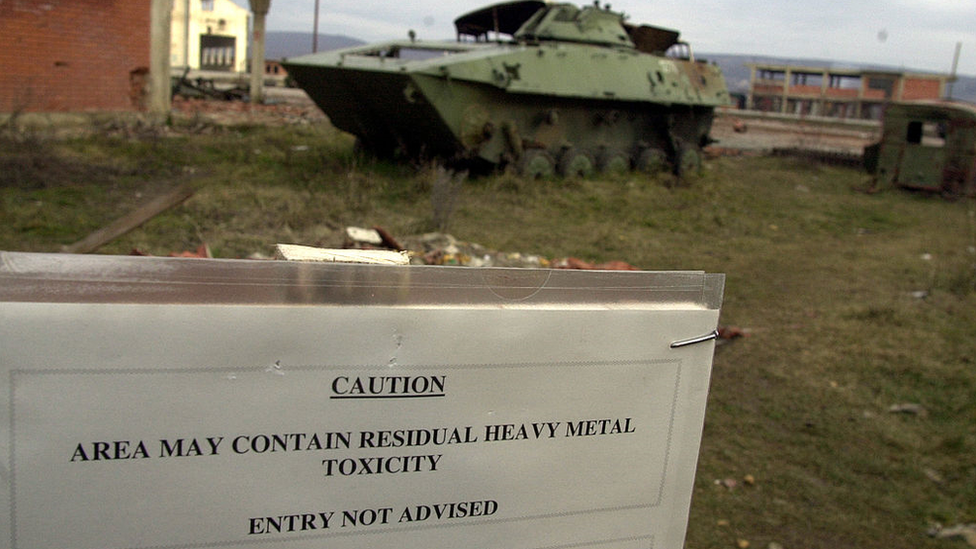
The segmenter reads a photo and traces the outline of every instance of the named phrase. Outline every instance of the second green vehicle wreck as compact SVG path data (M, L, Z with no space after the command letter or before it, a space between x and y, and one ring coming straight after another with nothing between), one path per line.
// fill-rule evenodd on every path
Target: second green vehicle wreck
M885 110L880 141L865 148L864 157L865 167L872 176L871 190L878 190L891 186L939 193L950 199L976 196L976 104L951 101L914 101L890 103Z
M702 149L708 142L714 109L730 102L727 88L719 67L698 61L676 31L644 25L628 25L624 15L597 4L582 7L531 0L495 4L456 19L457 42L394 41L292 58L283 62L290 75L340 129L355 135L363 148L381 156L442 159L469 167L514 167L525 176L586 175L595 171L670 170L679 175L699 169Z

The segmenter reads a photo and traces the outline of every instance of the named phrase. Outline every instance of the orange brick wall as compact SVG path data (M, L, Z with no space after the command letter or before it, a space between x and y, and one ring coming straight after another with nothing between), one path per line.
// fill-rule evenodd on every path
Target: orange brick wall
M141 92L150 61L150 0L0 0L0 112L103 111L129 111L143 109L144 97Z
M938 80L916 78L906 77L904 81L904 89L901 100L936 99L940 99L940 88Z

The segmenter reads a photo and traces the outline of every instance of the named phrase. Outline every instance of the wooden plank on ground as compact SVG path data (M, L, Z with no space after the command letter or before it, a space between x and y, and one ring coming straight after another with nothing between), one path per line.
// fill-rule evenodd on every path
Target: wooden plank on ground
M188 184L182 184L146 203L108 225L90 234L81 240L61 248L63 253L89 253L136 228L156 216L182 203L195 193L192 186Z

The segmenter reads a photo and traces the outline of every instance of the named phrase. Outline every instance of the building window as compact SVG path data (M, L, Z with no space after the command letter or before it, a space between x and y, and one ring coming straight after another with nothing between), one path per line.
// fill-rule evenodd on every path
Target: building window
M910 121L907 127L907 131L906 142L913 144L917 144L921 143L923 131L923 123L920 121Z
M201 0L201 7L202 11L214 11L214 4L215 0Z
M233 71L236 59L236 38L232 36L208 35L200 35L200 67L202 70Z
M945 145L946 128L945 124L937 121L910 121L907 128L906 142L912 144L920 144L924 146L940 148Z

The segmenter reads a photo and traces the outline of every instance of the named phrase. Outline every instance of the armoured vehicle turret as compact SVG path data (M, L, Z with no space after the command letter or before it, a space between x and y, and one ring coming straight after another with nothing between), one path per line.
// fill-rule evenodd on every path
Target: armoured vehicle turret
M587 175L594 171L671 170L680 175L700 167L702 147L707 144L715 107L729 103L729 93L719 67L695 60L689 45L679 40L678 31L645 25L630 25L625 15L598 4L579 7L572 4L525 0L492 5L456 18L457 42L433 42L405 39L291 58L283 63L289 74L339 128L356 136L361 147L383 156L404 155L415 158L439 158L455 163L501 167L513 166L526 176Z

